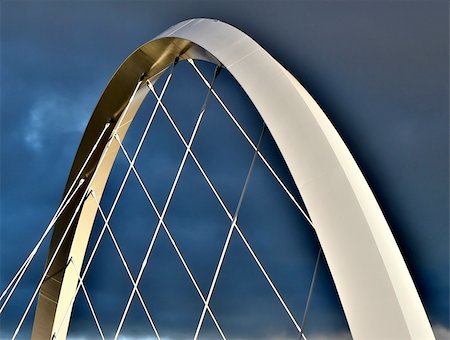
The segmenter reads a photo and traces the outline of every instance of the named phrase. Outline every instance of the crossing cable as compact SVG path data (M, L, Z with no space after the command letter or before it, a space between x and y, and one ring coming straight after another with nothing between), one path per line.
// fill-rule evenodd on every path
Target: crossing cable
M159 107L159 103L164 95L172 77L172 76L176 63L174 63L170 72L166 79L162 90L160 96L159 100L156 104L148 121L145 128L140 141L133 157L134 161L137 158L138 154L151 126L155 116ZM92 251L89 257L81 277L82 281L84 279L89 269L107 227L106 222L103 226L95 243ZM113 213L122 192L130 173L130 169L128 169L117 192L107 217L107 221L109 221ZM65 312L63 320L67 317L70 307L73 303L79 290L81 285L79 283L76 288L74 296L72 298L71 302ZM114 132L111 136L111 140L117 140L113 137L117 134ZM58 330L57 334L58 334L62 324Z
M29 266L40 247L58 219L65 209L70 203L74 196L78 191L85 179L78 181L85 168L91 158L99 143L102 139L106 131L110 125L110 123L106 123L102 131L83 164L69 189L67 191L65 195L51 220L38 242L12 279L3 292L0 297L0 301L4 298L11 286L13 286L0 309L0 314L1 314L7 303ZM78 183L77 187L73 190L76 183Z
M27 258L4 291L1 296L0 301L5 296L9 289L14 283L14 286L9 293L4 303L0 309L0 313L2 312L9 299L16 287L22 277L27 269L31 261L37 252L40 246L44 240L48 233L54 225L53 221L56 221L60 214L56 213L40 239ZM69 204L71 200L78 190L83 184L84 180L78 182L78 186L69 198L66 203L66 204L61 211Z
M230 226L227 237L220 256L219 261L214 274L212 282L210 286L206 301L201 314L194 337L194 339L197 339L204 319L207 306L209 303L212 296L219 273L221 269L226 252L228 248L229 243L236 224L245 194L252 174L256 159L257 153L255 152L253 156L251 164L247 174L243 188L241 192L237 207L234 214L231 226ZM260 145L265 129L265 124L263 124L263 128L258 141L257 148L258 149Z
M80 276L80 272L75 265L72 256L69 261L69 263L71 263L74 268L75 272L77 273L78 279L81 284L82 289L88 304L90 310L97 327L98 330L102 339L103 340L105 340L105 337L100 325L99 321L93 306L90 298L89 297L87 290ZM56 339L56 335L54 338Z
M306 304L305 308L301 325L301 335L303 335L304 334L305 326L304 327L309 308L313 290L315 285L316 277L318 271L320 259L322 254L322 249L319 245L319 248L317 256L314 270L312 278L310 285Z
M0 314L2 313L15 290L29 266L31 262L38 250L53 225L53 223L50 228L48 228L30 254L15 276L13 278L8 286L5 290L4 295L8 290L12 285L12 287L5 299L5 300L0 309ZM82 185L85 179L81 179L76 189L72 194L68 201L67 199L67 204L69 204L73 197L77 192Z
M121 259L122 263L125 268L128 275L133 286L136 286L136 283L132 275L128 264L119 245L115 236L107 220L103 210L97 197L94 190L91 193L95 200L100 213L104 222L107 226L107 229L110 235L114 245ZM156 335L159 340L160 337L153 320L150 314L143 298L137 286L136 291L139 299L142 305L146 315L150 323L152 328Z
M288 315L300 334L301 334L301 328L290 310L270 277L263 266L256 254L247 240L238 224L236 222L235 228L241 238L252 256L266 279L282 305ZM189 150L190 154L207 183L217 199L224 210L230 221L232 221L233 217L216 189L192 150ZM181 140L187 148L187 143L173 119L164 104L165 103L161 103L162 108ZM153 89L152 93L157 96L156 92ZM306 337L302 334L302 338Z
M17 327L13 335L12 339L15 339L40 289L61 247L71 227L73 222L84 202L88 197L88 192L90 188L88 184L85 190L80 201L77 206L70 220L68 225L61 238L40 280L36 289L33 294ZM130 98L128 103L124 110L122 115L117 124L113 132L114 134L118 126L128 110L136 94L141 87L142 81L139 81L136 86L131 97ZM113 139L110 137L108 142L105 147L103 151L97 166L91 178L90 182L95 178L98 171L103 160L106 155L111 144Z
M264 156L257 148L257 147L243 128L214 89L211 89L211 92L222 107L229 116L248 142L264 163L268 169L275 178L292 201L312 227L315 228L310 218L303 208L302 208L293 195L289 190ZM212 88L210 84L196 65L192 59L188 59L188 61L192 66L208 88Z
M268 169L278 182L294 204L300 211L309 224L315 229L314 225L308 214L306 212L300 205L284 183L261 152L257 148L249 136L231 112L217 93L214 89L210 89L216 99L225 111L242 134L248 142L256 152ZM192 59L188 59L188 61L192 66L208 88L210 88L210 84ZM310 300L314 286L315 274L317 272L317 268L313 275L313 277L308 295L308 301ZM319 249L317 259L321 258L322 250L321 246L319 243ZM302 337L304 337L304 333L300 330L303 328L296 325ZM308 303L305 309L304 318L306 318L307 310L309 303ZM240 233L240 228L236 230Z
M79 202L69 223L64 233L63 234L61 239L57 246L55 251L48 264L34 292L26 308L12 337L13 340L15 339L34 301L54 261L68 233L71 227L73 222L87 196L83 195Z
M155 241L162 224L164 218L169 206L175 190L188 155L191 147L194 140L203 117L206 110L207 103L210 96L211 90L209 89L206 96L189 141L187 150L185 152L182 159L175 178L161 213L161 217L158 222L157 226L153 235L146 253L142 262L141 267L136 280L136 286L133 288L122 316L114 338L116 340L118 337L131 304L133 298L136 291L136 288L140 281ZM212 84L212 87L220 71L220 67L216 67Z
M166 233L169 239L177 254L193 284L197 291L204 304L206 301L204 296L185 259L184 258L175 241L163 219L162 226ZM142 180L134 164L133 166L133 170L138 181L147 198L156 214L158 218L161 218L161 215L158 210L145 185ZM216 327L223 339L227 339L226 338L214 314L208 305L208 311ZM122 143L118 140L122 150L129 163L131 161L127 152Z

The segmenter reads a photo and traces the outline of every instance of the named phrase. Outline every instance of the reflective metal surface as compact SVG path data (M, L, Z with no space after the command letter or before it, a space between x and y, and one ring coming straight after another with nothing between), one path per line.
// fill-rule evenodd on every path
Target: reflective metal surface
M69 188L96 140L107 122L112 122L108 132L85 171L86 184L95 190L97 197L101 196L119 147L114 140L104 152L104 160L98 165L100 157L142 74L154 82L162 70L171 65L176 57L207 60L225 66L241 85L260 113L283 155L310 214L334 281L353 337L359 339L434 339L431 327L404 261L387 223L365 179L343 141L318 105L292 75L246 34L227 24L211 19L192 19L172 27L134 52L119 68L108 85L93 114L76 155L66 188ZM78 217L57 257L41 290L33 328L33 339L50 338L62 324L57 338L66 337L71 311L71 301L78 279L78 273L66 266L71 257L78 263L83 262L97 207L92 196L88 196ZM58 243L76 206L73 202L56 225L51 244L49 259ZM133 118L148 89L144 84L139 90L133 104L126 113L127 121ZM122 140L128 128L128 124L117 129ZM69 317L63 317L69 309Z

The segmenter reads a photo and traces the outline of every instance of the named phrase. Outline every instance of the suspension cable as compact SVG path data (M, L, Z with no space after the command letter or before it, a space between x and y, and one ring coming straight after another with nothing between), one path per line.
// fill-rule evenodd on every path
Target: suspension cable
M268 169L282 187L294 204L300 211L312 227L314 226L310 218L304 209L300 205L297 201L294 196L276 173L264 156L257 148L254 143L228 108L220 97L214 89L210 89L212 93L216 99L232 120L233 122L245 138L267 167ZM208 88L212 87L200 70L192 59L188 59L188 61L192 66Z
M293 196L265 158L243 129L239 123L232 114L217 94L215 90L210 86L208 81L203 76L192 61L193 66L201 76L213 94L235 123L236 125L246 138L272 174L276 179L293 202L307 220L310 225L314 227L312 222L309 217ZM243 241L265 277L299 332L302 338L306 340L302 328L298 324L274 284L267 273L236 222L235 227ZM203 169L201 165L190 148L189 151L194 161L222 206L231 220L232 217L217 191ZM187 143L180 131L176 125L164 104L161 101L161 106L167 117L179 136L186 148L187 147ZM133 165L133 170L135 173L145 192L146 190L134 166ZM156 98L159 98L154 88L151 87L151 91ZM121 144L122 151L126 154L125 148ZM150 201L151 200L150 196L146 193ZM207 307L209 312L209 305L205 304ZM311 296L312 289L309 294ZM168 234L170 239L172 237Z
M60 241L57 246L54 253L51 258L37 286L25 310L13 335L12 339L14 340L16 337L29 311L48 273L68 233L71 227L73 222L87 196L83 195L75 210L65 231L62 236Z
M235 227L237 231L263 274L274 292L287 313L293 323L299 332L301 334L301 328L298 324L291 311L290 310L268 274L244 235L241 230L237 222ZM222 207L231 222L233 219L233 217L228 209L225 204L223 200L214 186L198 160L194 153L190 150L190 154L207 183ZM162 108L184 145L187 146L187 143L173 119L164 104L165 103L161 103ZM156 91L151 92L157 97ZM305 339L304 335L301 336Z
M200 290L196 284L193 276L190 271L169 231L163 220L164 217L159 214L146 189L134 165L134 161L130 160L117 134L114 134L122 150L126 156L130 164L130 168L132 169L150 201L158 216L161 219L159 223L163 226L180 258L191 279L199 292L205 305L202 314L202 318L204 318L206 308L208 310L216 323L216 326L218 326L213 314L209 308L208 301L205 301L203 296ZM255 156L258 155L263 161L273 175L297 207L312 226L313 225L307 214L304 212L303 208L299 205L294 197L290 192L259 150L259 141L257 146L254 144L228 109L223 103L223 102L218 96L208 81L205 82L210 90L219 101L219 102L224 108L255 150ZM248 243L235 221L234 223L236 228L244 242L249 249L259 266L287 311L299 330L302 337L306 339L301 330L303 327L299 327L293 318L293 317L273 284ZM164 105L161 101L162 96L158 97L151 83L147 83L150 89L162 107L172 124L174 125L173 119L172 119ZM305 319L308 308L310 297L314 283L317 268L316 267L313 277L308 298L308 301L304 316L303 323ZM196 163L198 162L191 149L187 144L187 153L190 153ZM115 239L108 224L107 227L110 232L112 238ZM178 129L174 126L176 129L178 134L182 137ZM116 339L120 331L120 328L116 333ZM192 63L194 67L199 72L198 68ZM200 329L201 325L198 326L197 333ZM210 182L207 177L208 185ZM186 144L184 138L182 138L185 144ZM136 283L136 288L138 295L137 285ZM220 203L224 206L223 202ZM205 172L203 172L201 168L202 174ZM220 334L224 337L222 333ZM118 250L120 252L119 247Z
M301 326L301 335L305 334L304 333L305 327L305 323L310 304L311 299L315 284L317 272L318 272L319 264L322 253L322 249L319 245L319 248L317 256L314 270L312 278L309 289L308 294L302 321Z
M133 286L136 286L136 283L132 275L128 264L119 245L115 236L107 220L103 210L97 197L94 190L91 193L95 200L99 211L110 235L116 249L121 259L122 263L125 268L131 282ZM146 315L158 339L160 339L160 337L153 320L150 314L143 298L137 286L136 288L138 297L144 309Z
M171 233L163 220L162 221L162 226L166 233L179 258L198 293L204 304L206 303L205 298L197 282L188 265L177 245ZM134 164L133 166L133 170L138 181L147 198L156 214L158 218L161 218L161 215L158 210L145 185L142 180ZM208 305L208 311L217 329L221 335L223 339L227 339L226 338L215 316ZM122 151L130 164L131 162L130 158L127 152L122 143L118 140L122 150Z
M88 185L85 190L85 191L70 220L68 225L59 242L40 280L36 289L35 290L15 331L12 338L14 340L16 337L38 293L52 265L55 260L58 253L71 227L73 222L84 202L88 196L88 191L91 185ZM111 137L108 142L103 151L94 173L91 178L90 182L95 178L98 171L103 160L106 155L109 148L113 140ZM132 95L130 98L128 103L123 112L121 119L123 119L123 117L130 106L136 94L141 87L142 81L139 81L136 86ZM116 131L117 127L113 130Z
M261 152L257 148L249 136L231 112L214 89L210 89L216 99L228 115L239 130L261 159L268 169L278 182L294 204L300 211L311 227L315 228L313 223L306 211L301 206L267 160ZM192 66L208 88L211 87L208 81L192 59L188 59L188 61ZM308 296L308 302L305 308L303 319L304 318L305 320L309 305L314 285L317 267L314 272ZM286 306L286 310L294 322L302 337L305 338L303 331L302 332L303 326L299 326ZM319 259L322 251L321 245L319 243L319 253L317 257L317 261ZM285 305L279 294L275 289L275 285L273 287L281 302ZM247 243L242 233L241 237L246 244ZM249 251L253 254L252 248L248 247ZM255 254L254 256L259 266L260 265ZM241 233L240 228L236 228L240 235ZM263 270L262 266L259 267ZM273 284L269 281L271 285Z
M140 141L133 158L136 159L138 155L143 142L147 135L158 109L160 101L164 95L171 79L175 64L175 62L168 76L165 81L160 97L153 110ZM95 243L92 251L89 257L81 277L82 280L87 273L101 241L107 226L105 222ZM129 171L127 171L117 192L107 217L107 221L109 221L113 213L124 187L129 175ZM78 284L74 294L69 305L65 312L63 320L67 317L70 307L73 303L79 290L81 285ZM58 334L62 324L61 324L56 334ZM114 132L111 137L115 136L116 133ZM111 141L117 139L111 138ZM149 83L147 80L147 87Z
M73 260L73 258L70 258L69 263L71 263L74 268L75 272L77 273L78 279L81 284L82 289L88 304L90 310L97 327L98 330L102 339L103 340L105 340L105 337L101 327L97 316L86 288L80 276L80 271L78 271L76 266Z
M251 164L247 174L243 188L241 192L237 207L234 214L231 226L230 226L226 240L222 250L221 255L214 274L212 282L210 286L206 301L201 314L194 337L194 339L197 339L205 316L206 307L209 303L212 296L219 273L221 269L226 252L231 239L232 234L234 230L238 217L247 188L252 174L256 159L257 153L255 152L253 156ZM265 129L265 124L263 124L263 128L258 141L257 148L258 149L260 145Z
M146 253L142 262L141 267L136 280L136 285L138 285L140 281L147 263L149 257L155 241L162 224L162 221L164 218L169 206L178 182L189 152L188 151L191 147L194 140L203 117L206 110L206 106L209 98L211 90L208 90L207 94L201 109L200 113L189 141L188 148L185 152L182 159L175 178L167 198L159 220L156 228ZM122 316L114 338L115 340L117 339L130 306L133 298L136 291L136 286L133 288ZM213 85L216 78L221 68L216 68L212 84Z
M51 227L47 229L26 260L17 273L13 278L8 286L5 290L4 295L12 285L13 285L6 298L0 309L0 314L2 313L13 294L16 288L20 282L31 262L45 238L53 225L51 223ZM69 204L71 200L78 190L82 185L85 179L81 179L76 189L71 196L69 200L67 200L67 204Z
M13 286L0 310L0 315L21 279L40 247L58 219L68 205L83 183L84 179L82 181L78 181L85 168L109 126L111 123L106 123L102 131L83 164L71 186L67 191L55 213L46 229L34 248L32 250L29 255L0 296L0 301L4 298L11 286ZM79 185L73 190L76 183Z
M134 155L131 160L123 145L117 133L117 129L123 125L117 124L115 129L110 138L109 146L114 138L118 142L129 163L129 167L112 207L106 218L93 190L86 192L79 204L71 221L71 223L83 202L87 198L86 193L92 194L104 221L104 225L96 246L100 241L105 229L109 232L118 253L133 285L131 294L115 335L115 339L117 339L129 309L133 296L137 294L155 333L160 340L158 333L139 290L138 286L154 243L161 226L163 227L204 304L194 338L197 339L207 310L210 314L223 339L225 337L209 305L222 264L234 229L238 232L247 247L299 331L302 338L306 339L303 333L306 318L314 285L321 252L320 245L301 326L300 328L253 251L237 224L238 215L253 169L257 156L260 157L269 170L290 198L310 224L315 227L308 216L259 150L261 141L265 130L265 125L256 146L248 135L231 113L213 88L214 82L220 69L216 69L212 83L208 82L192 60L188 60L200 76L209 89L189 142L187 143L166 108L162 102L162 98L172 75L173 68L167 79L160 96L157 95L151 81L145 82L157 99L157 103ZM164 217L166 213L185 163L189 153L197 165L232 222L217 268L206 299L203 295L197 283L164 221ZM213 94L255 151L239 201L234 216L231 215L192 151L191 147L203 116L206 110L206 106L210 93ZM185 145L186 150L161 215L156 207L138 173L134 164L157 110L160 105ZM109 221L131 170L133 171L159 219L157 227L151 241L136 281L134 280L128 265L109 225ZM70 193L108 127L110 123L107 123L72 185L67 192L40 241L27 258L0 297L0 302L10 287L15 283L0 311L1 313L17 285L27 269L43 240L60 215L81 186L84 180L80 181L74 192L68 197ZM88 304L101 336L104 340L104 336L84 284L83 279L87 271L87 265L82 276L77 271L79 281L74 298L81 287L87 300ZM15 338L29 310L42 283L40 282L12 338ZM137 87L125 110L127 110L136 91L140 86L141 81ZM62 238L64 239L70 228L70 222ZM94 247L90 259L91 261L98 247ZM51 262L44 273L44 279L50 267ZM76 268L72 258L68 261ZM59 251L59 244L53 256ZM121 119L126 115L122 114Z

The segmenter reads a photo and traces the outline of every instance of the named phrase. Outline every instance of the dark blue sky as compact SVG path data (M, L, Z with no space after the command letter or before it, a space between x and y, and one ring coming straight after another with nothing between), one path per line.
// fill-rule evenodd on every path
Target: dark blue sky
M433 326L444 335L449 326L449 151L448 144L449 128L448 3L439 1L327 2L254 1L220 2L158 1L110 2L5 1L1 3L1 207L0 244L1 288L27 255L58 206L67 175L87 121L109 78L130 52L170 26L185 19L195 17L213 17L235 25L255 39L299 79L326 112L355 157L381 205L413 277ZM240 222L297 316L301 319L317 246L314 236L262 164L258 162L240 216ZM230 337L295 336L295 331L238 238L234 238L212 304ZM229 223L190 159L166 219L197 276L203 291L207 290ZM202 305L165 236L161 234L142 283L143 296L148 300L163 335L171 337L191 336ZM235 207L253 154L215 101L211 100L194 148L232 211ZM161 210L184 149L160 111L137 165ZM107 334L113 333L131 286L110 241L106 240L86 283ZM132 175L111 224L136 274L156 220ZM178 64L166 103L185 136L189 136L206 91L187 64ZM347 328L325 265L321 267L308 322L310 336L339 337ZM217 89L256 140L262 123L246 97L226 72L219 76ZM43 251L4 315L0 316L2 338L11 332L43 266ZM71 336L92 336L97 333L83 299L76 305ZM123 333L133 337L151 334L139 305L134 303ZM126 169L125 159L120 155L102 204L106 211ZM125 143L131 152L154 102L149 97ZM268 134L262 149L292 188L292 182ZM204 337L215 336L212 321L206 321ZM201 64L210 78L214 67ZM28 317L23 334L28 334L31 321ZM97 220L94 237L101 226Z

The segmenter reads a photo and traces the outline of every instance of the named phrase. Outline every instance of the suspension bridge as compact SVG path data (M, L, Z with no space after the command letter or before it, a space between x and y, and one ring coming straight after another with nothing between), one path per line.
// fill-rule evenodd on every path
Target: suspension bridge
M212 19L193 19L175 25L132 53L117 70L95 108L76 155L60 205L39 240L15 274L2 289L0 314L6 313L17 289L36 255L52 234L45 268L11 335L12 340L18 338L27 318L34 311L32 339L65 339L68 332L76 299L84 295L100 338L107 338L85 282L95 256L104 238L110 239L132 286L112 337L119 338L133 301L139 301L149 325L149 336L164 338L153 315L151 304L143 294L142 280L146 269L152 264L152 252L160 234L165 234L195 290L202 307L191 335L194 339L199 338L206 319L210 317L221 338L229 338L228 331L212 307L220 276L233 236L240 239L279 303L299 338L307 339L308 335L304 330L319 265L325 258L352 336L357 339L434 339L431 327L410 275L388 225L366 181L346 146L320 107L296 79L248 35L229 25ZM317 236L319 245L303 311L293 311L241 224L240 215L257 162L261 162L287 198ZM227 218L227 231L218 257L208 287L201 286L167 220L168 213L187 162L192 162ZM195 142L212 101L218 104L250 149L251 155L235 207L230 206L194 149ZM110 223L130 177L135 179L157 219L137 270L132 267ZM137 162L145 141L151 137L151 128L161 114L166 119L184 149L163 203L155 201L151 188ZM190 134L186 134L178 124L165 100L172 78L182 63L189 66L204 86L205 92ZM256 134L249 133L216 89L216 85L225 71L234 77L256 108L262 121ZM268 134L272 136L301 196L301 201L261 150L262 141ZM149 96L155 102L133 152L126 145L126 135L143 103ZM119 155L125 159L126 171L107 211L102 205L102 200L112 169ZM214 64L214 72L209 78L198 66L202 61ZM101 228L95 238L93 229L97 217L101 222Z

